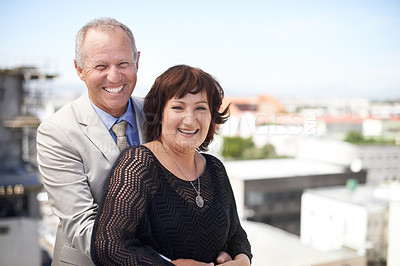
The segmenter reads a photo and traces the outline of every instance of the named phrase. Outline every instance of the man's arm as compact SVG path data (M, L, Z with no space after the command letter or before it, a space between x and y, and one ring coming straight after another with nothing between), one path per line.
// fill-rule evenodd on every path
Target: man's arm
M76 148L77 145L84 145L77 139L72 139L70 135L52 122L45 122L38 128L37 137L38 164L44 186L48 194L50 204L55 215L59 217L62 227L62 231L74 248L89 256L91 235L94 219L96 214L97 206L94 201L88 182L82 158Z

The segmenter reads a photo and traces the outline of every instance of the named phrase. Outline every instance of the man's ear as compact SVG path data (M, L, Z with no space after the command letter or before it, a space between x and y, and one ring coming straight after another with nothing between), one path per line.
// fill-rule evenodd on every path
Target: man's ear
M84 77L83 70L81 67L79 67L75 59L74 60L74 65L77 73L79 77L82 81L84 81Z
M141 51L138 51L137 56L136 67L136 71L138 71L139 66L140 52Z

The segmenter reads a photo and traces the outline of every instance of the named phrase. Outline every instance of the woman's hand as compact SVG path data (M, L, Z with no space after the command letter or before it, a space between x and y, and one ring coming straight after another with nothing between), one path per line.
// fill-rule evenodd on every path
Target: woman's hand
M170 262L174 264L174 265L183 266L214 266L214 263L205 263L197 261L190 259L178 259Z
M239 254L233 259L235 260L230 260L218 265L227 266L236 266L234 265L241 266L250 266L250 260L247 255L243 254Z

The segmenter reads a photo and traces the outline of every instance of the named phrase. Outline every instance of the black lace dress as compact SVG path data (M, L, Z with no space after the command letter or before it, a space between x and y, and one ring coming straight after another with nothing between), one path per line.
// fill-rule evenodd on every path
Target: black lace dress
M223 164L215 157L207 154L203 154L206 159L206 170L200 177L201 187L201 195L204 200L204 206L200 209L194 201L197 195L190 182L178 178L165 168L148 148L144 146L130 147L122 153L114 166L112 174L106 183L103 197L93 229L91 248L92 260L98 265L173 265L160 257L159 253L172 260L183 258L188 258L203 262L215 262L220 251L227 251L233 258L240 253L244 253L251 259L251 248L245 232L241 226L239 221L232 189ZM197 189L198 179L193 182Z

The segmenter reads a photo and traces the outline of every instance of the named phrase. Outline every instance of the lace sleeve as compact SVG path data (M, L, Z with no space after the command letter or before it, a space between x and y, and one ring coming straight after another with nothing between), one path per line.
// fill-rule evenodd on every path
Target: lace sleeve
M220 161L221 165L221 171L224 171L225 181L226 179L226 187L228 192L230 205L230 215L231 223L228 235L227 247L227 251L233 258L237 255L242 253L247 255L251 261L252 257L251 248L250 242L248 240L247 235L244 229L242 228L237 211L236 203L233 191L223 164Z
M140 147L136 147L125 150L120 156L114 166L110 177L104 188L104 193L95 222L93 229L91 247L91 254L93 262L97 265L173 265L162 259L159 255L152 247L144 245L137 237L137 230L145 218L147 205L154 195L157 189L157 178L153 178L157 175L157 167L154 166L154 161L146 150Z

